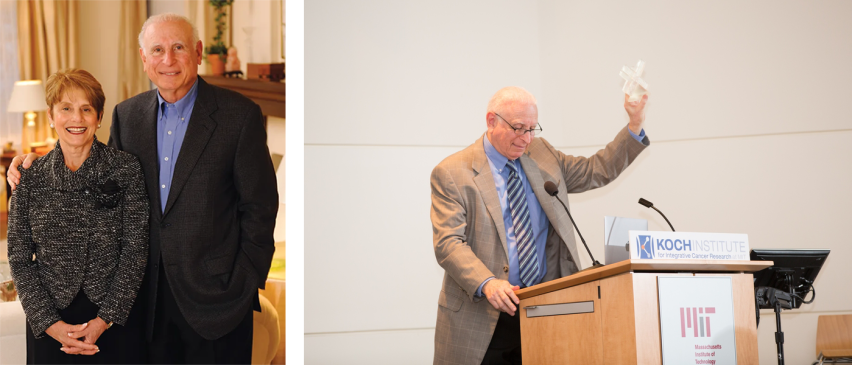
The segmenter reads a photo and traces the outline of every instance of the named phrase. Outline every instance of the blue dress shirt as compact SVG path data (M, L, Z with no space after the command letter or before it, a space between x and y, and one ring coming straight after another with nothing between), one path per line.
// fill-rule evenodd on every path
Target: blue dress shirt
M509 171L505 166L509 160L495 149L486 136L483 141L485 151L494 180L500 204L508 248L509 261L508 281L513 285L519 285L524 287L519 277L520 270L518 258L517 241L515 234L511 209L507 201L508 195L507 190ZM519 160L510 161L516 168L524 190L529 212L535 250L535 258L538 262L539 268L539 275L532 279L537 284L543 277L546 270L545 247L549 222L528 180Z
M175 163L178 157L185 135L189 121L197 96L198 79L186 95L175 103L167 103L158 92L158 103L157 141L161 209L164 213L170 190L174 171Z
M508 249L509 274L508 279L510 284L525 287L519 277L519 267L517 245L511 213L507 200L507 188L509 171L504 167L509 159L497 151L486 136L483 141L485 151L494 180L500 203L504 224ZM539 262L540 273L532 282L539 283L544 276L547 270L545 255L545 248L549 221L536 197L519 161L517 159L512 162L517 169L525 191L533 234L533 239L536 250L536 257ZM633 138L640 142L645 138L644 128L637 136L628 127L628 131ZM481 283L475 295L481 297L484 285L495 277L490 277Z

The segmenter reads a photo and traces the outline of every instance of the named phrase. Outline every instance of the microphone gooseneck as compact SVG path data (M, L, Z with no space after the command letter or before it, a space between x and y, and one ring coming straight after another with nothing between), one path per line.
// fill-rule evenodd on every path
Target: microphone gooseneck
M674 233L675 230L672 225L667 218L660 210L653 206L653 203L643 198L640 198L638 203L648 208L651 208L657 211L666 221Z
M550 195L554 197L562 204L581 240L589 255L593 262L592 268L596 267L603 266L601 263L594 258L590 250L571 215L571 214L564 202L557 196L558 192L558 188L555 183L551 181L547 181L544 185L546 192Z

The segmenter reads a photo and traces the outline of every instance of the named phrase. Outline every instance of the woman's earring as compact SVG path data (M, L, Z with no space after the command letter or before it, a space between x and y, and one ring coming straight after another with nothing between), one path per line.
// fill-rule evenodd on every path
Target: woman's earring
M49 125L52 130L54 128L54 124L50 123L52 124Z
M98 124L98 128L102 127L101 126L101 124Z

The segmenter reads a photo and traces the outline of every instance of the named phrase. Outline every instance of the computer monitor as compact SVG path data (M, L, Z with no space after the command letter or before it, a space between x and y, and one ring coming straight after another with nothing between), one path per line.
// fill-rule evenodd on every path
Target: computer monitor
M610 216L605 216L605 264L607 265L630 259L630 253L628 249L629 241L629 231L633 230L638 231L648 231L648 221L643 219L638 219Z
M754 287L771 287L787 293L792 293L801 298L805 298L830 252L828 249L752 249L750 256L751 260L768 261L773 261L775 265L754 273ZM794 299L792 304L792 308L799 308L803 301Z

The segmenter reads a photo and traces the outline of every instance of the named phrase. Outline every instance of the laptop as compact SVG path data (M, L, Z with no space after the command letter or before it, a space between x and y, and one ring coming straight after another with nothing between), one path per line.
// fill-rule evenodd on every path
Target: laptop
M609 216L605 216L605 264L607 265L629 259L631 254L628 249L629 237L629 231L633 230L638 231L648 231L648 221L644 219L639 219Z

